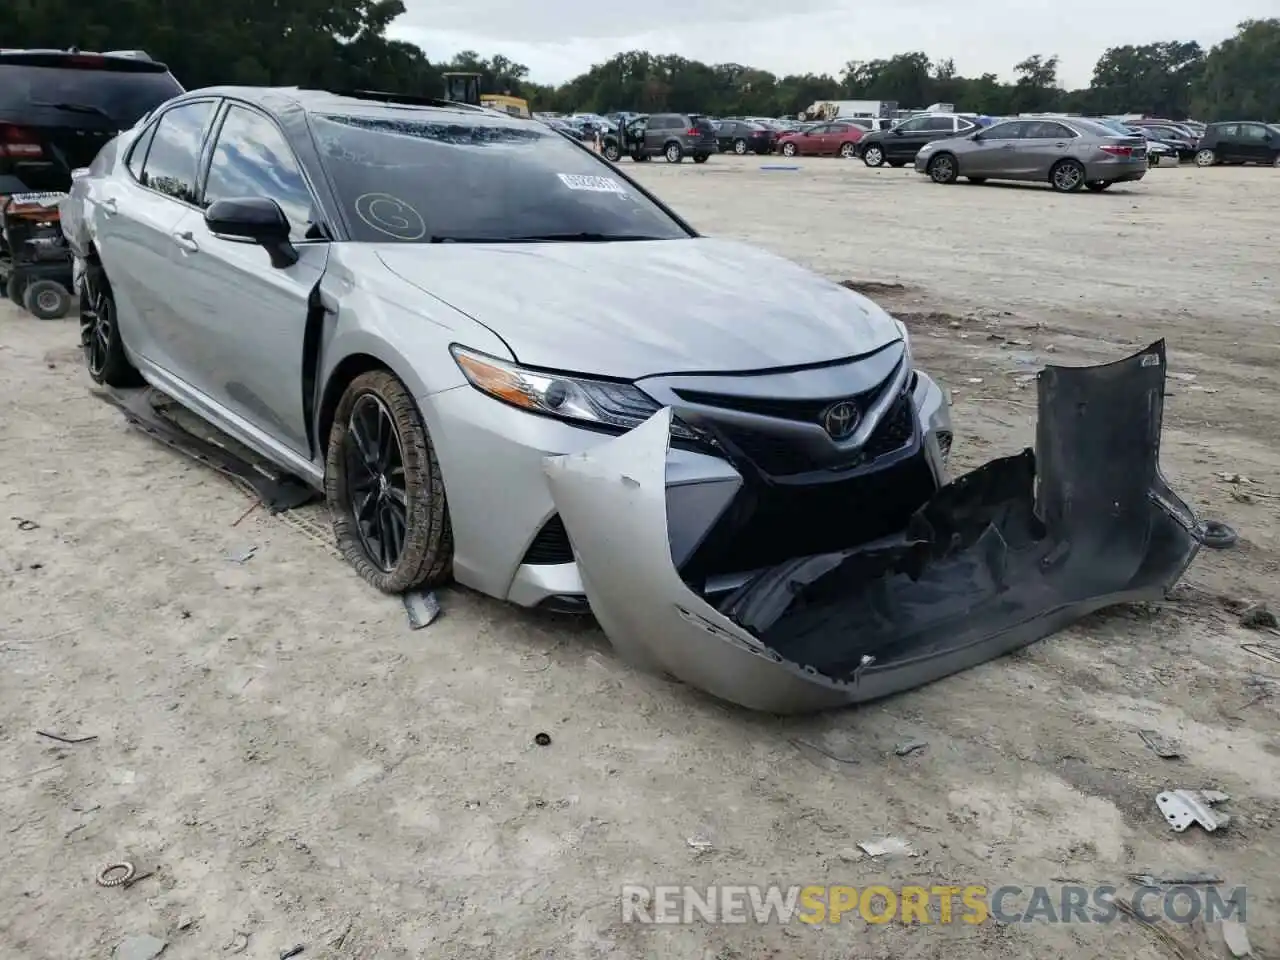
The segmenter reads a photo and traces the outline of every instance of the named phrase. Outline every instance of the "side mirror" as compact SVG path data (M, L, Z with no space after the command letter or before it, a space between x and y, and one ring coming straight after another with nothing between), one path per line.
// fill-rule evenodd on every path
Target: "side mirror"
M210 232L218 236L252 242L264 247L270 255L272 266L278 268L291 266L298 261L299 255L290 241L290 225L281 208L274 200L262 197L220 199L210 205L205 214L206 225Z
M900 136L904 134L900 127L893 127L890 132L895 135Z
M970 139L976 142L980 142L986 139L984 131L979 130L971 135Z

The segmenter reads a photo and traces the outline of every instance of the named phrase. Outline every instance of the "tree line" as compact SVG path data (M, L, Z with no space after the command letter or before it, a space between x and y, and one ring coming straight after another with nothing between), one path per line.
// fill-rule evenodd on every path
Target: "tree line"
M1280 18L1243 21L1233 36L1206 51L1196 42L1164 41L1105 49L1086 88L1066 90L1059 84L1057 56L1035 53L1014 66L1014 82L1002 82L994 72L971 78L959 75L952 60L912 51L870 61L849 61L838 76L822 73L779 76L765 70L733 63L708 64L678 56L624 51L558 87L532 82L528 68L506 57L465 51L448 62L430 62L418 46L387 37L387 28L406 11L402 0L220 0L216 3L191 3L186 0L101 0L87 7L82 0L6 0L3 46L143 50L165 62L187 89L223 83L314 86L336 89L370 89L433 96L441 93L443 71L479 71L485 91L526 96L537 111L699 111L714 115L792 115L821 99L885 99L916 109L939 101L993 115L1038 111L1097 113L1141 112L1171 118L1280 120L1280 85L1275 82L1280 56Z

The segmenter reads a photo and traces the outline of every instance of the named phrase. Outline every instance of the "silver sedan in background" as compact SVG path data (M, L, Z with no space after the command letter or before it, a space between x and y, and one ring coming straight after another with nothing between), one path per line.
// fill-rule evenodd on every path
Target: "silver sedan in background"
M991 179L1031 182L1047 182L1058 192L1076 192L1083 188L1098 193L1117 183L1140 181L1148 170L1146 139L1138 135L1126 135L1096 121L1082 118L1052 118L1008 120L962 136L926 144L915 157L915 172L928 175L935 183L950 184L963 177L976 184Z

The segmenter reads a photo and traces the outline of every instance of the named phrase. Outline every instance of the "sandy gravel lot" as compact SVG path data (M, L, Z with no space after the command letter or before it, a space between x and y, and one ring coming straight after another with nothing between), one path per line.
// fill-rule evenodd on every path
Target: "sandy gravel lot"
M1279 956L1280 668L1240 646L1280 638L1239 626L1233 600L1279 601L1280 393L1280 170L1163 170L1107 194L1060 197L1040 188L930 184L910 173L833 160L805 161L800 172L760 172L758 161L716 157L705 166L626 165L705 232L747 238L837 278L882 285L878 295L912 327L917 359L953 389L961 468L1029 444L1035 411L1024 375L1043 363L1112 360L1165 336L1172 355L1163 462L1174 487L1201 511L1239 528L1235 550L1202 553L1172 602L1100 615L1023 652L887 702L816 719L782 720L740 712L620 665L590 623L522 612L456 589L441 594L446 615L429 629L410 633L399 602L370 592L328 550L314 511L290 522L263 516L237 488L127 429L117 412L89 396L71 322L42 323L0 306L0 850L0 956L7 960L105 960L125 937L148 933L169 943L164 958L270 960L303 943L302 959L551 958L1167 958L1175 954L1137 924L637 927L620 922L622 883L1117 884L1137 872L1199 869L1248 886L1248 930L1258 954ZM1159 789L1210 786L1231 794L1226 832L1173 834L1153 805ZM911 840L922 856L881 862L856 855L857 842L890 835ZM103 864L124 859L154 874L127 888L101 889L93 878ZM1165 928L1206 957L1227 956L1214 928ZM1145 728L1182 740L1184 759L1160 760L1137 736ZM37 735L37 730L98 739L70 746ZM902 758L893 746L912 737L929 745ZM253 544L257 555L237 565L226 554Z

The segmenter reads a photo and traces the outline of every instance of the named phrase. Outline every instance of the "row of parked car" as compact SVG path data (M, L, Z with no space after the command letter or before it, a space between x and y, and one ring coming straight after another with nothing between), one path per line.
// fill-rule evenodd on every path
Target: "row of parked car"
M714 153L861 158L869 167L910 165L944 184L963 177L975 182L996 179L1048 182L1061 191L1104 190L1115 183L1141 180L1148 168L1167 160L1193 162L1199 167L1251 163L1280 165L1280 127L1256 121L1203 124L1193 121L1045 116L998 118L952 113L923 114L898 122L877 118L849 118L806 124L751 117L710 118L701 114L631 114L607 122L601 134L603 153L614 162L626 155L639 162L660 155L672 163L689 156L701 164Z

